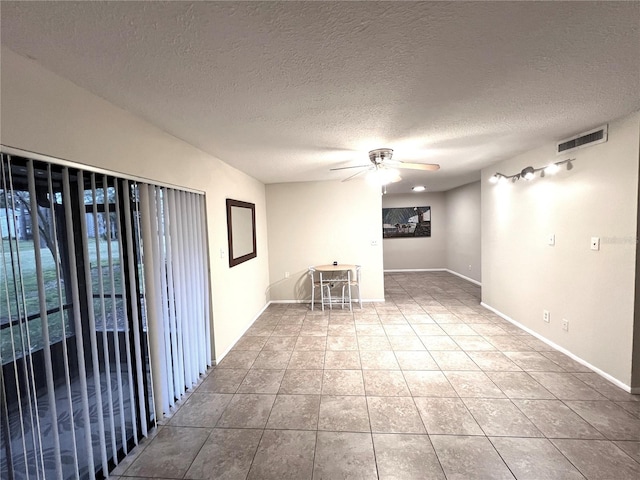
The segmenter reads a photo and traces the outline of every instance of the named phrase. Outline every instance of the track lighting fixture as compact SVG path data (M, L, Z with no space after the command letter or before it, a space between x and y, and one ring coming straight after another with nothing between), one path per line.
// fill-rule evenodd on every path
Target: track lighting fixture
M509 180L514 183L521 179L529 181L535 178L536 173L540 172L540 177L543 177L557 173L562 165L566 165L566 170L571 170L573 166L572 162L576 160L575 157L558 162L552 163L544 167L536 168L529 166L522 169L521 172L511 175L507 175L497 172L489 178L489 182L496 184L505 182Z

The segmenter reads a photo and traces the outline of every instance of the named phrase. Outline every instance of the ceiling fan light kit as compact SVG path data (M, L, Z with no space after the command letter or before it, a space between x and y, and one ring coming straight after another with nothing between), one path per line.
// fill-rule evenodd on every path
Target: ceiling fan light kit
M368 170L367 180L372 183L381 186L401 181L398 169L408 169L428 171L436 171L441 167L437 164L414 163L392 160L393 153L393 149L387 148L379 148L368 152L369 158L372 165L361 165L346 167L332 168L331 171L342 170L354 168L367 168L342 180L344 182L352 179L364 172Z
M393 168L389 168L379 167L374 170L370 171L367 175L367 181L375 185L383 186L391 183L395 183L402 180L399 174L399 171Z
M372 163L376 165L380 164L386 160L391 160L393 153L393 149L385 148L379 148L381 149L376 149L369 151L369 157Z

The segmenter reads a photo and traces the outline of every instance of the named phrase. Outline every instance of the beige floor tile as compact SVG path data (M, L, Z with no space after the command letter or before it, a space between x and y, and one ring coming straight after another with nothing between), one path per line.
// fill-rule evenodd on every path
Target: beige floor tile
M248 369L242 369L220 368L216 367L198 387L196 391L215 393L235 393L242 382L248 371Z
M459 346L449 336L443 335L423 335L419 337L426 349L430 351L445 350L461 350Z
M286 369L292 352L288 351L270 351L262 350L253 363L253 368L260 369L273 369L277 370Z
M392 350L391 345L388 340L386 336L371 336L357 335L359 350L362 351L373 351Z
M583 475L563 456L549 440L541 438L513 438L495 437L490 439L496 449L518 480L580 480L584 479Z
M248 476L246 480L295 480L311 478L312 474L316 439L315 432L289 430L287 431L265 430L259 445Z
M621 440L640 441L640 420L613 402L605 401L565 401L566 405L574 411L606 437L611 440Z
M322 386L323 370L306 370L288 369L285 373L280 386L279 394L320 394L322 390Z
M190 395L188 399L172 417L168 424L172 426L214 427L222 414L224 410L231 400L233 396L232 394L222 394L202 392L199 390Z
M264 428L268 419L271 409L275 400L276 395L258 394L235 394L227 406L224 412L217 423L217 427L226 428Z
M471 351L493 351L497 349L479 335L452 335L451 337L458 345L461 349L468 352Z
M216 367L216 369L230 368L233 369L244 369L249 370L260 353L259 351L248 351L232 350L224 357Z
M302 350L294 350L291 355L287 368L290 369L302 369L306 370L315 369L323 369L324 367L325 349L321 350L314 350L310 351Z
M481 368L470 358L468 354L463 351L431 351L431 355L441 370L446 371L477 371Z
M365 387L366 396L410 396L410 392L407 386L402 373L400 370L363 370L363 374Z
M214 429L188 470L184 478L195 479L217 480L221 479L236 480L245 480L248 473L263 433L262 429Z
M435 361L430 353L426 351L395 351L395 356L399 365L402 370L441 370Z
M396 434L381 434L373 433L373 440L379 479L384 480L400 479L405 480L445 480L444 474L428 436L424 435Z
M466 353L484 372L495 371L514 371L519 372L523 370L519 367L503 353L498 351L471 351Z
M378 370L396 370L400 368L396 356L393 351L360 351L361 366L363 370L369 369Z
M599 439L605 438L596 429L562 402L558 400L520 400L514 399L512 401L534 424L547 438Z
M404 376L411 393L413 396L428 397L457 397L458 395L443 373L439 371L403 371Z
M463 398L463 401L473 416L487 436L535 437L542 437L543 435L527 417L508 399L482 398Z
M470 436L431 435L431 440L439 460L448 479L476 479L511 480L515 479L489 440L484 437Z
M474 372L453 371L449 372L444 372L447 378L460 397L502 398L506 396L503 393L491 380L484 372Z
M607 400L605 397L570 373L542 372L530 372L531 376L538 382L558 398L562 400Z
M462 400L458 398L443 398L413 397L428 434L443 435L484 435L484 433L471 414Z
M424 345L420 339L417 335L413 335L393 336L389 335L388 339L392 349L395 351L422 351L426 350Z
M525 372L486 372L487 376L504 392L507 397L514 399L555 399L555 396L536 381L532 376Z
M358 343L355 335L350 336L327 336L327 345L326 347L327 351L358 351Z
M344 351L340 350L338 351L326 350L324 368L328 370L340 369L343 370L350 370L361 369L360 355L358 351Z
M294 347L294 351L324 351L326 348L326 337L322 337L306 336L307 337L299 336Z
M590 479L637 480L640 476L640 465L612 442L599 440L583 440L555 439L551 441L572 464L585 476Z
M286 395L278 394L274 403L266 426L267 429L309 430L316 430L318 427L318 421L320 402L320 395Z
M410 433L421 434L426 432L423 424L412 397L386 397L366 396L372 432L383 433Z
M318 426L318 430L337 431L364 432L370 432L370 427L369 414L367 408L367 402L364 396L344 396L322 395L320 405Z
M313 474L313 480L336 479L345 479L374 480L378 479L371 433L331 432L317 432L317 443Z
M125 472L127 476L157 477L180 478L185 474L198 453L209 436L211 429L190 427L173 427L167 426L162 428L156 436Z
M324 370L322 391L323 395L365 395L362 370Z
M278 393L285 370L263 369L252 368L247 374L238 389L236 393L243 393L274 394Z
M297 338L298 337L292 336L273 336L268 338L268 339L264 346L263 350L284 351L292 351L294 348Z

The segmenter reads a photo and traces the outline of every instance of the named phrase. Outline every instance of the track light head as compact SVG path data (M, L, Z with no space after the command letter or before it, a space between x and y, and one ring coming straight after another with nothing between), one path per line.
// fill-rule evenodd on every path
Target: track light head
M521 171L520 176L522 178L529 181L533 179L535 176L535 171L533 167L529 166L528 166Z

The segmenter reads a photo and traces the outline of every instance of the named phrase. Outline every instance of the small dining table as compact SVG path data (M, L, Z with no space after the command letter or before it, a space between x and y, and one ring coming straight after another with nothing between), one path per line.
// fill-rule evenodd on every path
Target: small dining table
M357 268L357 265L349 264L328 264L326 265L321 265L313 267L319 274L321 297L321 303L323 312L325 305L329 305L332 310L332 304L338 302L332 302L330 291L329 289L329 296L328 303L325 299L324 290L324 284L339 283L345 283L349 290L349 309L352 310L351 297L351 272ZM333 277L337 273L342 273L346 271L346 277ZM331 277L326 279L323 277L323 273L327 274L332 273ZM344 309L344 298L342 304Z

